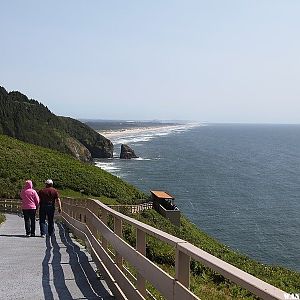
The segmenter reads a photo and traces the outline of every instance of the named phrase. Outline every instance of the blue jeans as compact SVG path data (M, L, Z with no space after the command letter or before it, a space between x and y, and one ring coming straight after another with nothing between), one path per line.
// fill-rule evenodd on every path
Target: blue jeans
M52 205L48 205L44 206L41 206L39 211L40 225L40 229L41 235L45 235L46 233L46 218L47 216L48 226L48 234L49 236L53 234L54 230L54 217L55 207Z
M25 224L25 228L27 236L28 235L34 235L35 233L35 219L36 209L23 209L23 213Z

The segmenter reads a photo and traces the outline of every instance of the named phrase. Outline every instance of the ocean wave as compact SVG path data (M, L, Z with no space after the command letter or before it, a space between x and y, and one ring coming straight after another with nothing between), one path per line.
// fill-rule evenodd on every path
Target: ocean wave
M143 135L139 136L130 136L113 139L111 139L114 145L115 144L123 144L132 143L147 142L153 139L154 137L155 136L147 135Z
M112 131L98 132L112 141L113 144L117 145L121 144L125 144L140 143L147 142L157 137L166 136L173 133L179 133L184 132L195 127L203 126L199 123L188 123L186 124L172 125L156 127L149 127L133 128L122 130Z
M116 173L114 172L120 171L120 168L115 165L114 162L95 162L95 165L100 168L111 173Z
M151 159L150 158L146 158L138 157L139 158L134 158L131 160L145 161L150 161Z
M121 167L117 162L120 160L119 155L119 147L121 144L142 145L142 144L150 141L155 138L163 137L173 133L179 133L187 131L195 127L202 126L198 123L189 123L187 124L171 125L156 127L146 127L126 129L114 131L99 132L103 135L111 140L115 147L113 154L113 158L102 161L98 161L94 164L98 167L113 174L118 176L121 171ZM131 160L138 161L149 161L152 159L139 157ZM159 158L154 158L154 160L161 159Z

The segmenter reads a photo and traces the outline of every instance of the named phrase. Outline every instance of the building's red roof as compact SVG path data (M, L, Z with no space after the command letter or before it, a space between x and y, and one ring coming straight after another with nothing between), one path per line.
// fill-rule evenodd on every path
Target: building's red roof
M167 193L163 191L149 191L158 198L167 199L174 199L174 197Z

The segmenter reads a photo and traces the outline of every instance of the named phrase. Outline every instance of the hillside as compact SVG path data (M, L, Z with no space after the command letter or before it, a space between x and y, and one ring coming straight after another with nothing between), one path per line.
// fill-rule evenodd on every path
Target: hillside
M290 293L293 293L300 290L300 273L283 267L264 264L254 260L243 254L233 250L208 235L192 223L184 216L181 217L181 226L177 227L153 210L143 211L139 216L133 215L131 216L142 222L185 240L211 254L277 287ZM240 287L224 277L199 263L192 260L191 265L191 290L195 293L202 299L212 300L231 299L259 299L248 291ZM175 260L175 251L172 251L170 247L164 243L154 238L149 238L147 246L147 257L163 268L167 272L173 275L175 274L174 262ZM133 242L135 234L128 226L125 236L129 242Z
M25 142L57 150L64 153L70 154L82 161L90 161L94 158L105 157L112 157L113 153L113 146L111 142L88 126L75 119L57 116L51 112L48 108L41 103L35 100L29 99L24 95L19 92L14 91L9 93L2 87L0 87L0 134L4 134L16 138Z
M61 190L69 191L69 194L76 192L80 195L81 190L86 195L111 198L120 203L135 203L139 199L145 197L145 195L129 184L101 169L95 166L83 163L68 155L57 151L25 143L4 135L0 135L0 197L13 198L18 197L21 189L26 179L32 179L35 187L40 188L44 186L45 179L49 178L53 179L57 188Z
M25 143L0 134L0 197L13 198L17 197L26 179L32 179L37 189L43 187L45 178L52 178L62 195L81 197L80 191L84 190L84 197L88 196L99 197L102 202L131 204L138 203L139 199L147 197L131 185L97 167L83 163L70 156L56 151ZM181 228L174 226L167 220L153 210L149 210L137 215L132 216L145 223L188 241L208 252L236 266L261 279L289 292L294 292L300 290L300 273L276 266L270 266L260 263L232 250L228 247L210 237L184 217L181 218ZM256 299L251 293L237 286L215 272L193 261L191 265L192 274L191 283L192 290L203 299ZM167 272L174 274L174 265L175 253L165 244L153 238L149 238L147 246L147 257L159 265ZM130 226L124 226L124 238L134 245L136 231Z
M5 215L1 213L0 214L0 224L4 222L5 220Z

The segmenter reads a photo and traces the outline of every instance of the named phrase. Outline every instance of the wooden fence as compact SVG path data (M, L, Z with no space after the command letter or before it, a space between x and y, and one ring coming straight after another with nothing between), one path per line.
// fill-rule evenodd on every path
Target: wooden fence
M146 289L146 282L151 283L166 299L187 300L199 298L190 291L190 263L191 259L198 261L258 296L264 299L284 299L285 293L281 290L233 266L217 258L185 241L122 214L96 200L75 200L67 198L62 200L63 206L62 219L73 232L77 236L85 241L97 266L117 299L145 299L148 293ZM173 277L166 273L146 257L146 236L152 236L170 245L176 253L175 264L175 276ZM136 228L136 248L131 247L122 237L124 224L128 224ZM127 268L128 264L135 269L136 275L132 275ZM113 224L113 230L107 223Z
M20 213L21 211L21 200L19 199L0 199L0 211L6 213L4 212L11 213Z
M191 259L198 261L260 297L264 299L284 299L287 294L283 291L233 266L215 257L185 241L133 219L103 204L97 200L76 200L65 197L62 202L63 208L62 219L71 230L79 237L86 241L93 258L98 267L101 271L114 294L117 299L145 299L146 295L153 297L146 289L146 281L150 282L166 299L200 299L189 290L190 264ZM152 236L172 246L176 252L175 267L175 277L172 277L146 258L146 235ZM21 213L21 201L17 199L0 199L0 211L7 213ZM122 237L122 226L126 223L136 227L136 248L131 247ZM138 210L149 209L152 204L150 202L148 206L128 206L128 210L134 213ZM137 275L133 276L124 263L125 261L135 268ZM107 225L110 217L113 221L113 230ZM122 210L125 206L120 206L116 209Z
M128 212L133 214L142 212L143 210L152 209L153 207L153 203L151 202L146 202L148 203L144 203L136 205L109 205L109 207L117 211L122 213L126 213ZM21 212L21 200L19 199L1 199L0 197L0 211L5 212Z
M153 207L153 203L151 202L146 202L148 203L144 203L137 205L109 205L107 206L119 212L124 213L130 213L132 214L139 213L145 210L152 209Z

